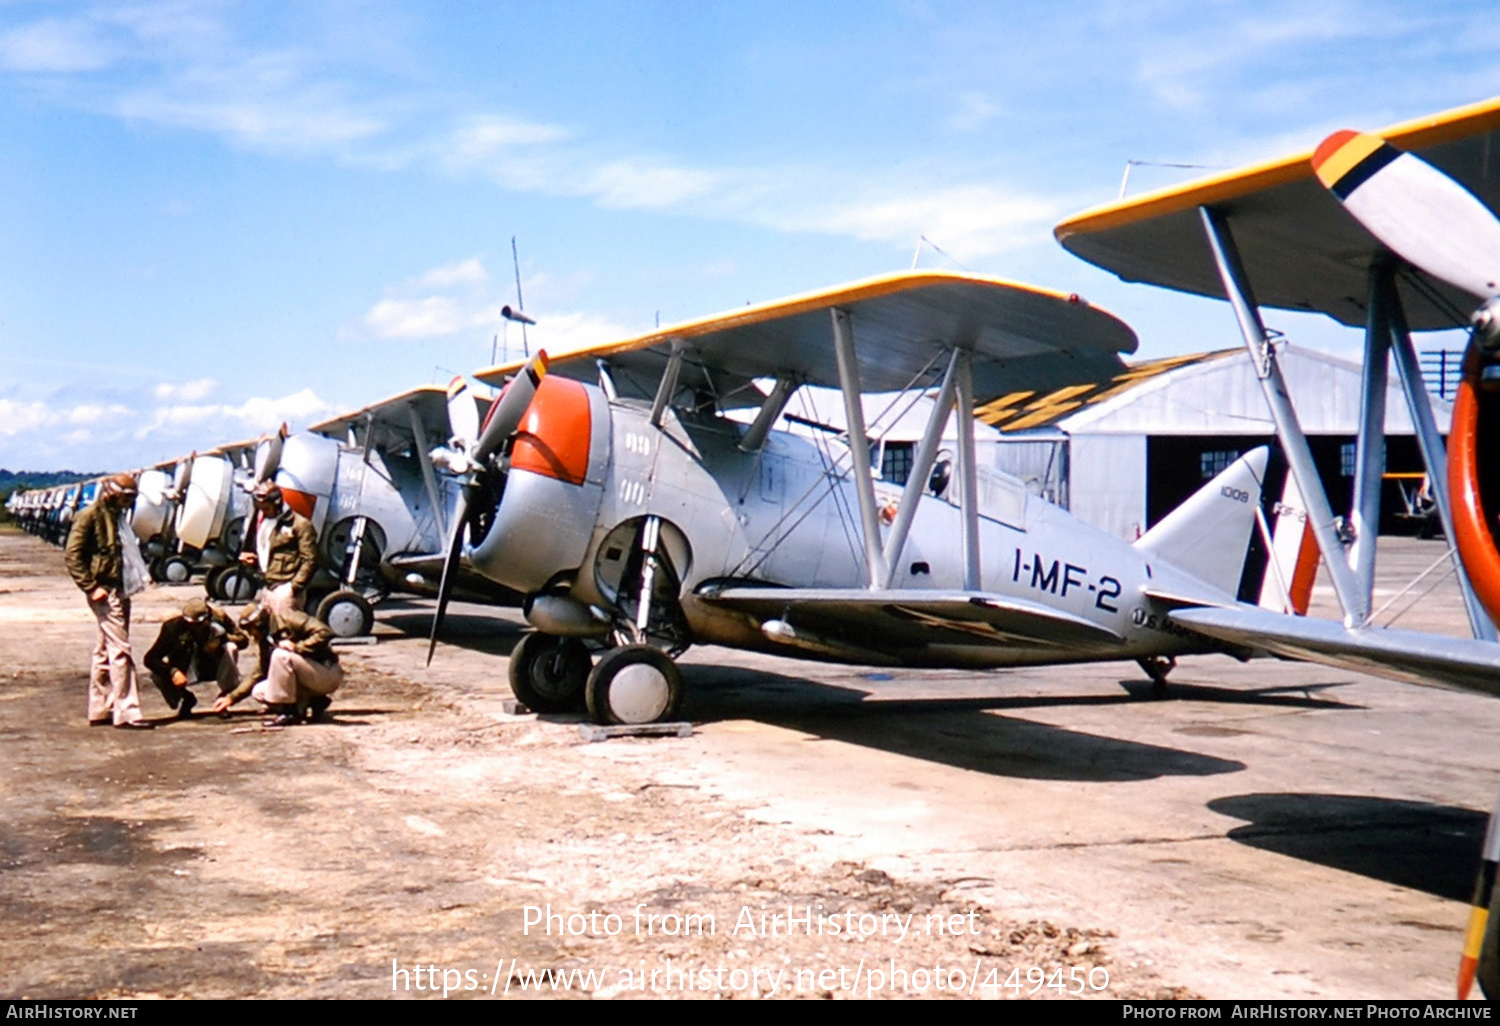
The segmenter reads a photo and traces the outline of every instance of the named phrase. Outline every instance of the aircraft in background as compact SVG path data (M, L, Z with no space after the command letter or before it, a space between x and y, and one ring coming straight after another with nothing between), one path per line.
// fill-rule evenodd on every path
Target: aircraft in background
M973 454L972 410L976 391L994 394L1119 373L1135 337L1124 323L1074 297L971 275L912 272L888 276L689 323L559 357L479 372L491 384L515 374L457 469L465 488L447 555L526 595L524 613L533 627L510 658L517 697L543 712L584 706L600 722L645 723L673 715L682 684L673 658L692 644L712 643L797 657L870 665L988 667L1137 659L1164 676L1179 653L1216 651L1245 656L1267 647L1218 637L1216 618L1246 616L1288 627L1303 621L1235 601L1260 495L1265 450L1246 455L1132 545L1083 525L1004 475L979 473ZM1335 661L1390 676L1500 690L1500 649L1409 632L1387 632L1387 645L1362 648ZM903 489L874 480L859 398L863 390L937 389L937 401ZM802 385L836 385L845 398L848 444L775 430L790 395ZM927 494L938 442L954 408L960 411L955 480L943 500ZM748 426L724 415L741 405L757 409ZM447 597L444 584L434 625L436 637ZM604 650L596 663L586 642Z
M313 425L300 433L275 435L260 441L242 491L263 480L275 480L288 506L311 521L318 534L319 571L310 588L308 607L344 638L367 634L374 626L374 607L392 592L431 595L437 594L451 512L461 487L434 467L429 453L448 444L455 422L461 431L474 432L490 401L473 395L461 379L448 387L420 386ZM459 585L461 597L476 602L517 604L518 595L484 578L463 573Z

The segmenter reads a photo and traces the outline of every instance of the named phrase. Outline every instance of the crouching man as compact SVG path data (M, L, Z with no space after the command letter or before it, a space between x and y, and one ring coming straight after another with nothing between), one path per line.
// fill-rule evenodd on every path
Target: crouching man
M259 605L250 605L240 616L239 627L257 647L258 657L254 673L234 691L217 699L213 707L214 712L222 712L249 695L265 705L272 718L266 722L268 726L288 726L299 722L309 709L314 720L322 718L331 703L331 696L343 683L343 674L331 645L333 634L330 628L315 617L292 609L274 613Z
M182 612L163 623L155 642L143 659L156 686L169 706L176 710L179 718L187 718L196 704L196 698L189 686L195 681L212 680L217 682L220 696L232 693L239 685L241 680L237 664L238 652L248 643L248 639L226 612L210 605L203 598L192 598L184 606Z

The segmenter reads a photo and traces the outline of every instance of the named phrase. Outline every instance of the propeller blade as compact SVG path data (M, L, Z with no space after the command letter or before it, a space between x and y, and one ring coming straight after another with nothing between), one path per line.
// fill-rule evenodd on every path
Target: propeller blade
M283 423L277 433L266 436L256 447L254 467L254 481L258 484L264 481L272 480L278 470L283 448L288 432L288 425Z
M1395 253L1427 273L1485 300L1500 294L1500 221L1481 201L1451 177L1416 156L1397 149L1376 135L1345 130L1330 135L1319 145L1312 159L1314 173L1360 224Z
M540 352L515 376L492 406L470 456L480 477L488 473L487 460L519 427L548 368L548 359L544 351ZM429 667L451 594L467 531L470 507L477 497L487 493L478 484L467 484L460 493L453 514L451 535L439 586L438 599L430 635L427 662ZM449 387L450 417L455 397L462 398L467 392L467 385L457 378Z
M450 430L450 437L462 440L467 446L471 446L479 435L480 421L476 398L469 389L467 381L463 376L455 376L449 384L447 390L447 402Z
M1460 964L1457 989L1459 1001L1468 998L1479 967L1489 920L1500 857L1500 805L1497 806L1489 821L1482 850L1482 862L1471 903L1471 912Z
M541 380L547 372L549 364L545 351L540 352L515 376L492 406L472 456L475 461L482 464L517 430L530 405Z
M430 665L450 597L467 529L468 512L471 488L467 485L459 494L452 516L452 531L440 581L438 598L430 633L426 665Z
M174 469L171 487L171 491L179 496L184 494L190 482L192 460L196 458L196 452L192 452L189 458L178 462Z

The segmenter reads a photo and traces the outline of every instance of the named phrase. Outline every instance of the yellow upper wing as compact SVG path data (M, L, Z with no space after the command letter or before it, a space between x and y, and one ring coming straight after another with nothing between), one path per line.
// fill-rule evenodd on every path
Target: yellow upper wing
M1363 325L1366 300L1366 270L1381 253L1381 245L1349 216L1313 175L1310 150L1092 208L1059 223L1053 234L1071 253L1129 280L1215 297L1224 295L1197 210L1207 205L1226 214L1257 300L1263 305L1324 313L1347 325ZM1500 208L1500 97L1393 126L1376 133L1403 150L1415 153L1461 182L1492 208ZM1465 322L1474 302L1455 288L1411 272L1404 275L1400 286L1409 321L1417 329L1444 328Z
M812 385L838 384L829 310L837 308L850 312L864 391L887 391L907 387L946 349L957 344L974 352L975 395L990 396L1019 389L1049 389L1080 381L1105 379L1125 370L1119 354L1135 351L1134 331L1113 315L1074 296L984 276L922 270L891 274L670 326L633 338L552 356L551 372L584 378L596 375L596 361L605 360L620 391L650 395L674 347L685 349L681 386L707 389L722 396L752 380L788 373ZM477 378L499 385L522 365L516 362L479 370ZM544 323L533 335L545 346Z

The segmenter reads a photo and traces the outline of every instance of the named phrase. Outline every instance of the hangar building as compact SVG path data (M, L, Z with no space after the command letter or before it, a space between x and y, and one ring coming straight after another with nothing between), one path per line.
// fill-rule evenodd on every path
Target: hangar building
M1086 521L1126 540L1135 539L1241 454L1261 444L1273 444L1266 494L1278 497L1287 470L1252 361L1243 347L1229 350L1140 362L1110 381L1066 387L1044 395L1022 391L997 398L975 410L980 420L996 429L992 465L1027 481L1033 489ZM1277 354L1334 512L1347 512L1351 500L1360 399L1360 364L1327 354L1284 344ZM1382 532L1399 530L1405 507L1401 487L1414 494L1416 482L1389 476L1401 472L1420 474L1424 468L1397 376L1392 368L1386 401L1386 491L1382 503ZM1434 396L1430 398L1439 431L1447 435L1452 405Z

